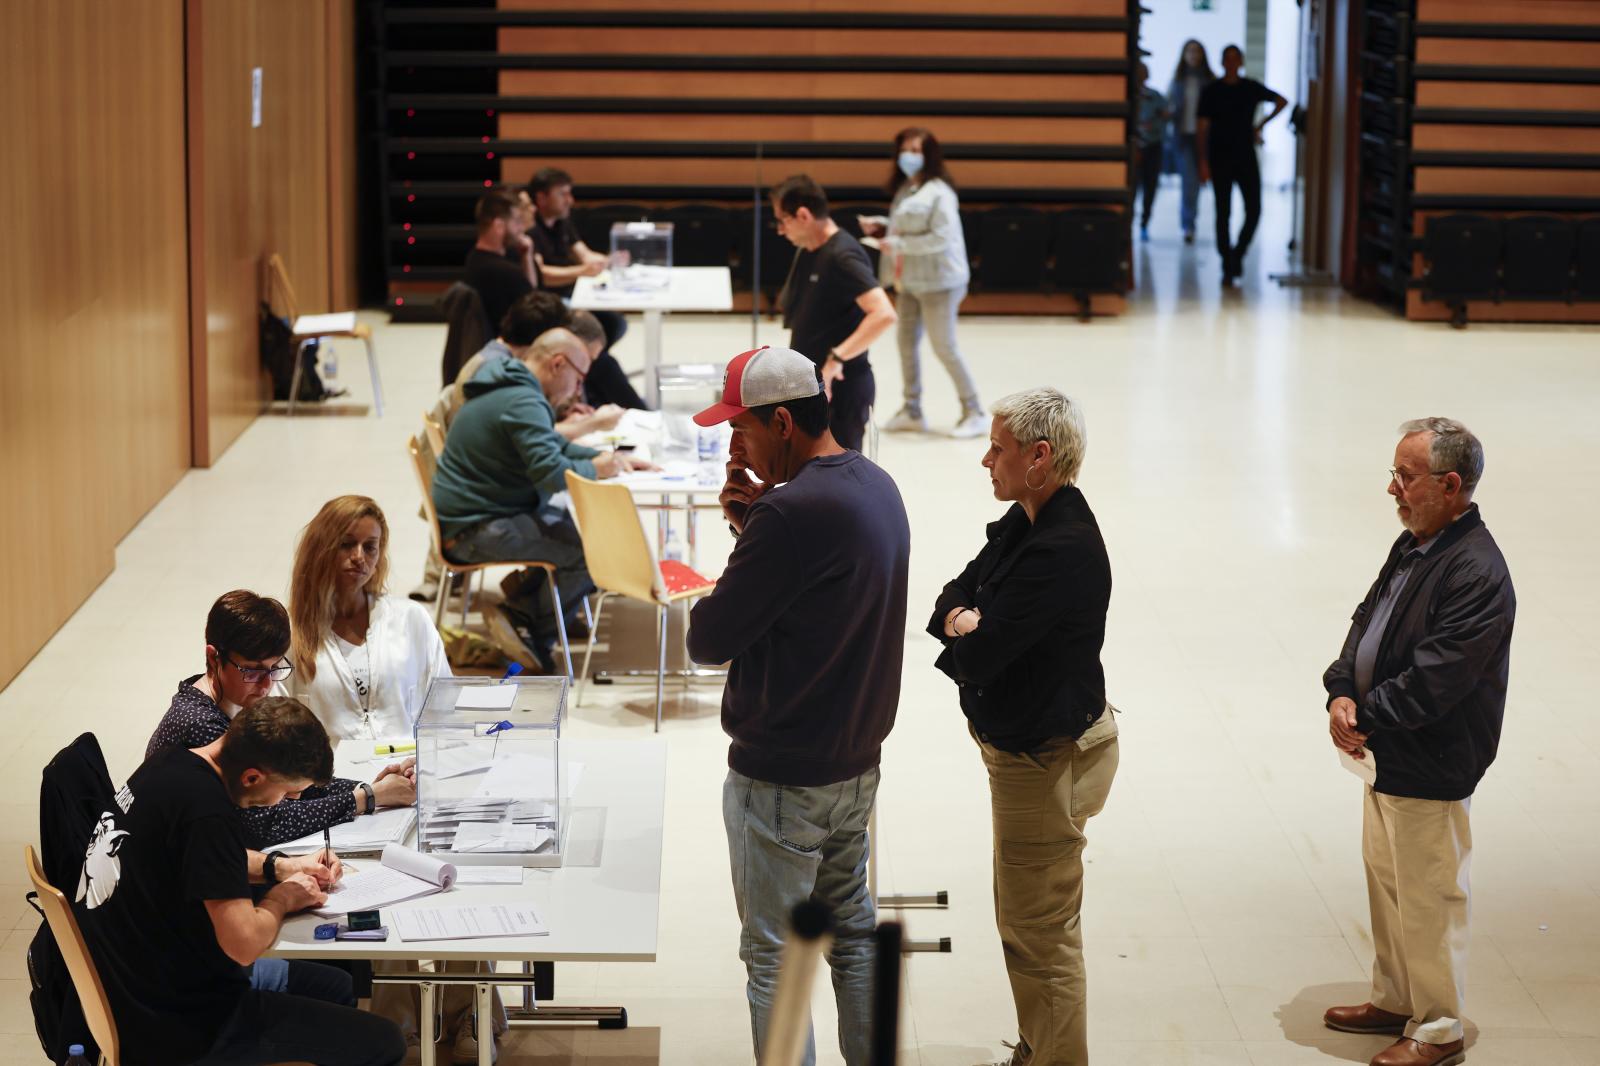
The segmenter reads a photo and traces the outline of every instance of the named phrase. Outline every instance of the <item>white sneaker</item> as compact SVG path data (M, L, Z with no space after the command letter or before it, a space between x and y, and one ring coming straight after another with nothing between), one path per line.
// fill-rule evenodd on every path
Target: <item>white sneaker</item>
M883 429L888 432L926 432L928 428L926 420L922 415L913 413L909 408L903 408L884 425Z
M953 438L962 439L968 439L988 436L991 426L990 417L980 411L966 414L952 430L950 434Z

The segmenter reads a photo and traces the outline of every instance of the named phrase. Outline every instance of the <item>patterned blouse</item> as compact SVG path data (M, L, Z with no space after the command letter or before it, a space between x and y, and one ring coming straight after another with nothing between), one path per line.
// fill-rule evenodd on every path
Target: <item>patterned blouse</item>
M327 827L353 820L357 816L353 792L358 782L335 778L325 788L314 786L305 790L299 799L287 799L272 807L242 808L238 811L249 847L261 850L320 831ZM151 737L145 755L147 760L161 751L175 747L191 749L206 746L222 736L228 728L229 719L215 701L194 686L201 675L194 675L181 683L167 711Z

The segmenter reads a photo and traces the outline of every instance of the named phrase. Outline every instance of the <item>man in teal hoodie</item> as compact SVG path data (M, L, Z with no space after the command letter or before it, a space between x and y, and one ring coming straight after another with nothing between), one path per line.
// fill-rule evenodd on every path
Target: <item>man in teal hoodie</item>
M605 478L648 465L613 451L602 452L568 441L557 432L555 408L579 396L590 365L586 349L566 333L536 339L522 359L500 358L487 361L463 387L465 403L453 421L435 474L432 494L444 537L443 551L452 562L479 563L512 560L544 560L556 563L563 613L567 616L593 587L586 569L578 533L565 509L550 507L550 497L563 490L568 469L588 478ZM552 667L551 649L558 627L543 574L531 574L516 584L505 605L492 609L485 618L501 649L514 653L525 644L545 670ZM531 669L535 662L525 654L512 656Z

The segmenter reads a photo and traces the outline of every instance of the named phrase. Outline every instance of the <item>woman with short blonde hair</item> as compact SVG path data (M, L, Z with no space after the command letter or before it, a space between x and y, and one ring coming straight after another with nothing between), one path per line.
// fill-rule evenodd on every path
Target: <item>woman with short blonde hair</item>
M303 530L294 559L290 595L292 625L290 693L309 705L333 739L357 737L368 740L410 739L432 679L452 674L440 639L426 608L407 599L387 594L389 529L381 507L368 496L346 495L329 500Z
M988 774L993 814L995 910L1018 1019L1019 1041L1010 1062L1087 1062L1086 990L1080 922L1086 823L1107 801L1119 757L1118 729L1106 696L1101 654L1111 587L1110 563L1094 516L1077 484L1086 447L1086 431L1080 407L1055 388L1037 388L1009 396L994 405L989 447L983 458L996 498L1013 506L987 529L987 545L939 595L928 630L945 645L936 665L958 685L959 702Z

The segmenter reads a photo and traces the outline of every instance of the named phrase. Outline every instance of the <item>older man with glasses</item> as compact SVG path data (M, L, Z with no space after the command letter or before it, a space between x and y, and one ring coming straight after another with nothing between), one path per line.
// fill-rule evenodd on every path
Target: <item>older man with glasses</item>
M1369 1002L1327 1009L1324 1024L1338 1031L1400 1037L1371 1060L1372 1066L1448 1066L1465 1061L1462 1017L1469 932L1470 800L1495 755L1503 719L1516 598L1506 563L1472 498L1483 471L1483 450L1477 438L1461 423L1441 417L1404 422L1388 484L1405 531L1392 546L1378 578L1357 609L1340 655L1324 675L1331 738L1335 748L1366 765L1363 848L1376 959Z

